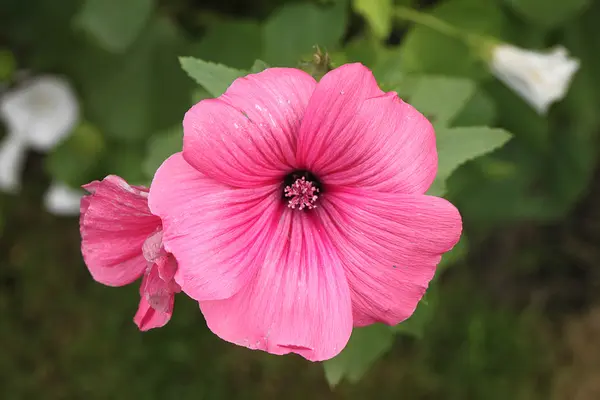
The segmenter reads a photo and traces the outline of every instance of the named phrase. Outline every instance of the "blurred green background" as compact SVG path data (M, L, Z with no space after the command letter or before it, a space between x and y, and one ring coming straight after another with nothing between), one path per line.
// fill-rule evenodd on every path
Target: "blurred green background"
M600 184L597 159L600 115L600 2L592 0L228 0L0 0L0 97L33 76L48 74L64 77L73 86L80 103L81 118L73 133L46 154L29 150L18 193L0 193L0 399L364 399L519 399L600 400L600 308L598 304L600 260ZM441 192L458 206L464 218L465 234L458 248L446 256L425 300L411 319L392 329L378 327L355 336L351 348L329 364L326 376L322 365L293 356L278 357L230 345L217 338L207 328L195 303L179 295L172 321L163 328L140 334L132 320L139 298L137 285L112 289L93 282L81 259L77 217L54 216L44 208L43 197L51 180L75 186L116 173L134 184L148 184L159 163L181 146L181 122L184 112L196 101L222 91L235 76L268 64L309 68L315 44L328 52L334 65L357 60L371 67L383 88L396 91L432 119L445 122L438 130L487 126L505 129L511 136L465 156L443 178ZM432 14L470 32L488 35L524 48L540 50L563 44L582 64L566 97L541 116L491 75L487 66L460 41L392 16L397 5ZM201 59L185 69L201 86L180 67L179 56ZM1 126L0 139L6 135L7 126Z

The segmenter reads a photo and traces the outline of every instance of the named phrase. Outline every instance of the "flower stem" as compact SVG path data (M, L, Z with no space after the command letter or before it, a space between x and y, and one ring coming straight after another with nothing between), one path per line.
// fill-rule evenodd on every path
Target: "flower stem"
M488 52L495 44L496 40L477 34L463 30L441 19L430 14L426 13L408 7L398 6L394 10L394 16L398 19L412 22L429 28L449 37L457 39L464 43L474 52L484 59L489 58Z
M419 24L430 28L438 32L454 38L463 39L465 38L465 32L464 32L452 25L432 15L418 11L408 7L398 6L395 9L394 14L397 18Z

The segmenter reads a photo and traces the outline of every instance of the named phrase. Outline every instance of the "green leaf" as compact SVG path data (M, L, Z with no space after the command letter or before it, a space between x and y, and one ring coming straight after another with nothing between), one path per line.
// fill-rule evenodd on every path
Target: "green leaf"
M75 24L86 31L93 36L102 47L111 52L123 52L134 42L141 32L148 20L154 8L154 0L129 0L125 1L117 0L86 0L80 12L76 17Z
M183 135L181 126L177 125L168 131L156 135L151 138L148 145L148 152L144 164L144 171L148 177L153 177L156 171L163 162L174 153L182 151L183 142Z
M73 75L80 85L86 111L90 121L96 125L107 136L123 142L133 142L142 140L181 121L182 116L189 107L192 84L181 69L176 57L183 52L187 44L183 39L179 30L167 20L157 19L151 23L125 55L111 55L94 47L81 49L74 67Z
M422 113L436 126L447 126L452 120L462 109L472 97L475 94L476 86L474 82L467 79L436 76L423 76L416 79L416 83L412 86L408 101L418 110Z
M372 71L383 91L389 91L394 90L403 98L407 92L405 85L410 85L414 83L403 71L401 55L399 51L388 52L384 52L373 67Z
M347 1L341 0L328 7L307 3L287 3L271 14L265 23L263 31L264 51L264 60L274 66L296 66L301 58L311 53L316 45L325 50L332 51L339 43L345 31L347 16L346 7Z
M192 103L195 104L201 101L201 100L208 99L213 97L204 87L200 86L198 86L192 93Z
M211 25L199 43L195 45L189 53L190 56L207 61L224 64L235 68L248 69L258 55L262 54L262 29L258 22L246 20L234 20L232 21L219 21Z
M517 13L529 22L547 28L555 28L565 23L584 11L586 7L590 5L590 0L505 0Z
M463 42L447 36L421 25L414 25L405 38L400 48L404 71L457 76L464 76L479 79L485 77L489 74L485 65L481 62L479 55L473 54ZM495 0L450 0L441 3L432 9L432 14L466 31L498 37L502 38L502 29L505 23L502 9L498 7Z
M541 152L547 152L549 145L549 119L539 114L517 94L502 83L496 80L491 80L484 85L485 90L492 97L498 111L498 124L508 130L516 137L523 140L522 144Z
M224 93L231 83L236 79L247 74L244 71L228 67L224 65L205 61L191 57L180 57L181 66L191 78L204 87L212 96L217 97Z
M323 363L326 378L331 387L336 386L341 380L345 378L354 383L358 381L375 361L389 350L393 344L394 334L391 329L387 326L379 324L375 324L362 328L354 328L352 335L347 345L338 356Z
M360 14L363 15L368 22L375 35L380 38L384 38L388 36L391 30L392 24L392 16L393 0L353 0L352 5L355 11Z
M455 169L465 162L490 152L500 147L510 139L511 135L503 129L486 127L461 127L457 128L445 128L436 130L436 135L438 154L438 172L434 182L427 193L428 195L441 196L446 192L446 181Z
M463 108L453 120L452 125L455 126L465 127L470 126L485 126L494 125L497 117L497 112L494 100L482 89L478 89Z
M71 136L54 148L45 161L45 169L52 178L74 187L79 186L87 182L90 178L103 153L105 145L102 135L95 127L87 123L84 123L77 127Z
M250 69L250 73L257 73L269 68L269 65L265 62L261 60L257 59L254 63Z
M371 37L360 37L354 39L346 44L344 48L339 52L331 54L333 63L337 66L347 63L356 62L360 62L368 67L372 69L376 66L386 53L386 50L379 40L377 40Z
M547 177L554 180L554 175L548 172L548 166L532 153L518 137L514 137L501 148L489 154L466 163L457 169L448 180L448 190L447 197L460 209L464 219L476 222L479 229L522 220L548 221L556 218L562 210L558 207L552 195L548 195L539 177Z

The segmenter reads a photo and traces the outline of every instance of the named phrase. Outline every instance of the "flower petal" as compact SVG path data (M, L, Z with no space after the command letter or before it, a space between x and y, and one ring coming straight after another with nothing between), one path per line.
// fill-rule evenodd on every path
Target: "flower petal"
M167 283L160 279L156 266L153 266L148 273L144 275L140 290L141 297L138 309L134 317L134 321L141 331L146 331L150 329L162 327L169 321L172 315L174 303L174 293L168 290Z
M411 106L399 99L395 92L384 94L378 87L370 71L358 63L341 67L329 73L319 84L311 100L301 128L299 142L299 163L318 176L327 187L336 186L362 187L375 190L399 193L425 193L433 181L437 170L437 156L434 130L430 122Z
M317 220L304 213L286 209L278 220L276 229L269 238L268 247L263 263L254 280L232 298L218 301L200 302L200 306L210 329L222 339L253 349L259 349L274 354L296 353L312 361L320 361L334 357L345 347L352 329L352 320L349 288L342 266Z
M257 187L277 181L295 166L296 133L299 128L307 104L316 84L311 76L299 70L283 68L272 68L259 73L237 79L222 96L216 99L203 100L191 108L186 114L183 122L184 130L184 158L203 174L225 184L246 188Z
M162 238L163 234L161 228L150 235L144 242L142 246L142 252L146 261L154 263L158 259L165 256L166 254L162 245Z
M177 264L175 258L170 253L159 258L155 261L160 278L164 281L169 283L171 290L177 293L181 291L179 285L173 280L177 270Z
M122 179L116 176L109 176L100 182L94 182L83 188L89 188L93 193L82 200L82 208L83 212L80 217L80 230L82 238L82 253L87 266L96 281L111 286L121 286L129 283L141 276L145 269L147 264L142 252L142 245L148 237L160 227L160 219L150 213L147 203L147 192L131 187Z
M365 100L382 94L371 71L361 64L356 63L343 65L326 74L319 82L311 98L305 113L298 135L298 142L297 157L300 167L309 169L322 158L328 155L328 147L336 144L335 139L344 134L348 124L352 122Z
M448 251L458 242L462 228L461 217L456 208L445 199L421 195L398 195L357 190L336 191L323 196L323 205L317 211L344 265L351 291L355 326L363 326L378 322L394 325L408 318L413 312L425 292L443 253Z
M172 313L172 302L170 299L175 292L169 282L162 279L160 275L159 269L157 264L152 264L145 274L140 289L140 293L141 297L145 298L152 308L157 311L163 313Z
M312 166L313 171L329 186L359 187L383 192L424 194L435 178L438 160L434 130L430 122L414 108L400 99L394 91L384 95L366 100L351 125L327 147L327 154Z
M157 311L151 307L147 300L143 296L140 300L139 306L134 318L135 323L141 331L146 331L164 326L170 319L173 313L164 313ZM174 300L174 295L170 296L171 305L171 309L173 308Z
M265 238L269 236L274 212L281 204L279 184L255 189L233 189L201 174L184 160L182 153L177 153L166 160L156 173L150 191L149 203L152 212L161 217L163 224L163 243L165 250L172 253L177 260L178 267L175 279L185 293L197 300L216 300L230 297L248 282L255 273L257 266L255 260L265 256Z

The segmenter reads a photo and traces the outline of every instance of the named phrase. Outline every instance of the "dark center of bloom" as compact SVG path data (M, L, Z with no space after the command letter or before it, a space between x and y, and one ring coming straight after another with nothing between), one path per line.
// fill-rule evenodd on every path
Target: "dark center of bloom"
M321 185L317 178L313 174L308 171L302 170L297 170L287 175L284 179L283 199L287 202L289 208L298 210L313 209L316 207L316 202L322 191Z

